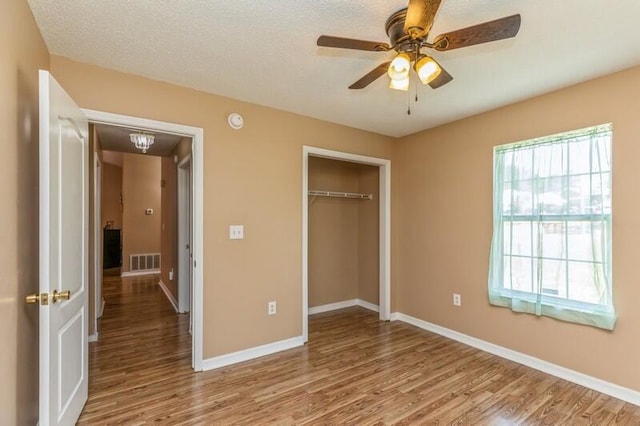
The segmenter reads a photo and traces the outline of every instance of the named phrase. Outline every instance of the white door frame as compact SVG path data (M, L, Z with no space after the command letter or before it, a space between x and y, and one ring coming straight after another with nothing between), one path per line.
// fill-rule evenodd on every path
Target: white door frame
M186 246L191 244L192 230L187 216L190 200L189 188L190 184L190 168L191 156L189 155L180 161L177 167L178 217L178 309L180 313L190 312L190 298L189 290L191 278L188 268L183 267L189 264L189 257L186 252Z
M102 278L103 259L102 255L103 239L101 211L102 172L102 163L97 152L94 149L93 156L94 192L93 190L94 198L93 202L94 208L94 287L94 318L92 319L94 322L93 335L89 336L89 341L97 341L99 336L98 327L98 319L102 314Z
M204 133L202 128L123 115L86 109L82 109L90 122L121 127L133 127L145 130L162 132L192 138L192 151L191 155L192 161L192 202L191 207L193 238L192 251L193 255L192 272L192 290L193 298L192 311L193 323L192 346L192 365L195 371L203 371L203 273L204 266L203 257L203 155Z
M308 146L303 146L302 165L302 293L302 329L304 342L308 342L308 189L308 160L310 156L351 162L375 166L379 167L379 275L379 319L385 321L390 320L391 252L390 248L391 244L390 232L391 228L391 164L390 160Z

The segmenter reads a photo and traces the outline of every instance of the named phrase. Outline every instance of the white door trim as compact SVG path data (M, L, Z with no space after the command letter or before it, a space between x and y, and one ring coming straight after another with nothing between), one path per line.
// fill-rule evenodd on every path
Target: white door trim
M94 210L94 290L94 318L92 319L94 323L93 333L94 341L98 341L98 319L102 314L102 270L103 266L102 249L103 232L102 231L101 204L102 180L101 170L102 172L102 163L97 152L93 151L94 156L93 160L94 192L93 190L94 198L93 202Z
M192 162L192 207L191 212L192 216L193 244L192 248L193 258L192 282L193 306L192 364L195 371L203 371L203 365L203 271L204 267L203 256L203 155L204 133L202 128L129 116L86 109L82 109L90 122L123 127L133 127L141 129L191 137L193 141L191 154Z
M190 263L186 251L186 245L190 244L191 236L189 222L186 217L187 209L190 197L188 191L189 186L188 175L186 168L190 168L191 155L188 155L180 161L177 167L178 216L178 312L183 313L190 311L189 286L184 284L191 282L189 271L183 267Z
M379 319L385 321L390 320L391 254L390 246L391 242L390 234L391 226L391 164L390 160L308 146L303 146L302 165L302 292L302 329L304 342L308 342L308 189L308 160L309 156L340 160L356 163L379 166L379 195L380 199L379 224L379 282L380 288L379 299Z

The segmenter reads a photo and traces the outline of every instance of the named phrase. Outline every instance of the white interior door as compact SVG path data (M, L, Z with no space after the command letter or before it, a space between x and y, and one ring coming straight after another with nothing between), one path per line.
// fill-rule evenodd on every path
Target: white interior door
M47 71L40 71L39 79L40 87L40 257L39 261L40 273L40 316L40 393L39 422L41 426L75 424L88 397L88 293L87 289L88 273L88 228L87 224L88 198L88 183L87 120L74 102ZM67 290L71 293L67 301L60 298Z

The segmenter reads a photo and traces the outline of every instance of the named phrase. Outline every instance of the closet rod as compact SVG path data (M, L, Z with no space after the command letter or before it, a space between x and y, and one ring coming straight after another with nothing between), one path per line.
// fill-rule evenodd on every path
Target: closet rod
M325 191L309 190L308 193L309 196L318 196L331 197L344 198L363 199L373 200L372 194L353 193L347 192Z

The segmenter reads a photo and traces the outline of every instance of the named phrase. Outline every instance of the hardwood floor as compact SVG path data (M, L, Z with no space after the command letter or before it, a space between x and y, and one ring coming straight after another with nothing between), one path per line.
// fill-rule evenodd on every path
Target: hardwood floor
M106 306L100 328L100 341L90 345L89 399L78 424L141 424L156 423L176 425L206 424L283 425L387 424L554 425L623 425L640 424L640 408L616 399L480 351L400 322L384 323L377 320L377 315L360 307L311 316L309 323L310 342L305 346L222 369L200 373L192 373L187 315L177 315L153 279L129 279L122 283L118 277L106 277L104 283Z

